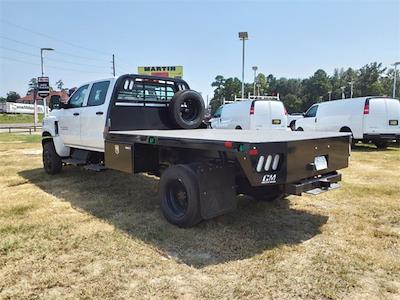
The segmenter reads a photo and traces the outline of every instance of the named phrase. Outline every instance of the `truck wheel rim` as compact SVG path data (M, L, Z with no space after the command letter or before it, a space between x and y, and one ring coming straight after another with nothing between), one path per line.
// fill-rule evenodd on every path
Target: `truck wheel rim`
M178 179L170 182L167 186L167 191L166 195L167 201L168 206L177 218L184 216L187 210L188 206L188 197L186 189L182 181Z
M195 101L191 100L185 100L182 104L180 110L182 118L185 121L192 121L196 119L198 115L198 106L197 106Z

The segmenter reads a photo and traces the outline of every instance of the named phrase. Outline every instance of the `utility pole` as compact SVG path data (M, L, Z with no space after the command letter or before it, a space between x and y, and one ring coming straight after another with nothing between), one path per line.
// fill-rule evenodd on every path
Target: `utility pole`
M397 77L396 79L397 75L397 66L398 64L399 66L400 62L396 62L393 64L394 68L394 74L393 89L393 98L397 97L396 96L396 81Z
M353 82L351 81L349 82L351 90L350 91L350 98L353 98Z
M239 39L243 41L242 54L242 77L241 94L241 98L244 98L244 73L245 55L245 40L249 39L248 38L248 33L246 32L239 32Z
M332 91L328 91L328 97L329 101L331 101L331 97Z
M258 68L257 66L253 66L252 68L254 72L254 85L253 90L254 88L253 92L253 96L256 96L256 83L257 79L256 74Z
M345 87L343 86L341 87L342 93L342 99L345 99L345 92L344 94Z
M36 129L38 122L37 100L36 98L37 88L38 87L35 87L33 91L34 95L33 94L34 106L34 131L36 131ZM52 48L42 48L40 49L41 63L41 76L44 77L44 65L43 52L46 51L54 51L54 49ZM44 113L46 117L46 107L44 107ZM46 101L44 99L44 97L43 96L43 101Z
M113 75L115 78L115 57L113 53L112 57L112 61Z

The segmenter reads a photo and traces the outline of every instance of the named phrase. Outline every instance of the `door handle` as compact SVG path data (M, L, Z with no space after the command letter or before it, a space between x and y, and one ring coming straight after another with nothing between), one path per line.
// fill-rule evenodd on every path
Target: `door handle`
M315 123L317 123L317 118L315 118Z
M96 111L96 115L103 115L103 112L102 111L98 111L97 113Z
M79 113L75 112L77 113L73 113L74 116L79 116Z

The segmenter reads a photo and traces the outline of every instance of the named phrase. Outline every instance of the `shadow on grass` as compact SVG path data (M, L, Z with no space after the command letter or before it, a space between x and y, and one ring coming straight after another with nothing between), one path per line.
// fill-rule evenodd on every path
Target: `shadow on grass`
M399 144L391 143L388 148L384 149L378 149L375 145L371 144L357 144L354 146L352 146L352 151L355 152L368 152L395 151L399 151L400 149L400 148Z
M107 171L100 173L95 173L72 167L65 167L60 175L54 176L49 176L41 169L26 170L18 174L61 200L70 202L74 208L80 209L98 218L103 219L126 233L133 238L141 240L155 248L163 255L171 257L183 263L199 268L210 265L248 258L267 250L272 249L285 245L297 244L309 239L320 233L320 227L328 221L326 216L313 214L291 208L288 200L271 203L261 203L244 196L238 196L238 209L232 213L204 222L193 228L187 229L181 229L168 223L161 214L157 196L158 178L142 175L132 176L113 171Z

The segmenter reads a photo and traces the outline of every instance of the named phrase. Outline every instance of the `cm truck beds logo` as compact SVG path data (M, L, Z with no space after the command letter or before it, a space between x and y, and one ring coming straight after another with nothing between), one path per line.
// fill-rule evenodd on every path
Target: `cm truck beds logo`
M267 174L263 176L261 183L264 184L269 184L276 183L276 174Z

